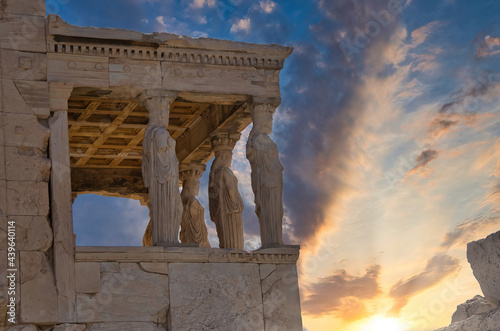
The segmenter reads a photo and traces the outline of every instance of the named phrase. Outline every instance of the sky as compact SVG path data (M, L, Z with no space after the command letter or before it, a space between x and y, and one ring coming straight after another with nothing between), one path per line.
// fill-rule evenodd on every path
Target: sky
M47 0L47 13L55 13L74 25L123 28L149 33L155 31L259 43L277 43L295 48L280 75L282 102L275 115L273 138L277 143L284 168L285 243L302 245L298 266L304 329L310 331L335 330L389 330L374 325L390 321L400 326L400 330L429 330L448 325L457 305L481 293L466 258L466 243L500 230L500 3L496 0L467 1L463 0L168 0ZM136 201L85 195L75 199L73 214L77 245L140 245L149 212ZM245 158L246 129L235 149L233 166L245 204L244 219L246 250L259 248L258 221L254 214L249 165ZM202 178L199 200L205 207L210 242L214 248L218 245L213 223L208 219L207 172Z

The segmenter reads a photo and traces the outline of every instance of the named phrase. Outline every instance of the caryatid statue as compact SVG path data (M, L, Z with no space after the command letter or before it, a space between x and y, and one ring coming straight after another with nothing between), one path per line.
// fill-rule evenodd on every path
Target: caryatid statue
M149 203L152 240L152 245L171 244L178 243L179 231L182 216L183 208L179 191L179 164L175 150L176 143L167 130L170 104L176 97L170 95L166 95L161 90L154 94L148 91L143 98L148 111L149 123L144 135L142 168L144 183L149 192Z
M219 248L230 248L243 249L244 244L242 215L244 204L238 189L238 181L232 170L230 169L232 161L232 151L241 134L233 134L226 132L218 132L211 135L211 142L215 157L211 167L209 179L209 208L211 220L215 223L219 240Z
M252 168L251 177L252 188L254 193L256 210L255 211L260 223L260 227L262 247L283 246L282 235L283 203L282 201L283 179L283 168L280 162L277 146L269 136L272 132L273 116L276 107L270 104L257 104L251 111L253 126L248 139L246 150L248 159Z
M194 243L199 245L199 247L210 248L210 244L208 240L207 228L204 219L204 208L196 198L199 194L200 178L207 167L203 164L193 163L189 164L181 164L180 169L180 178L182 182L182 188L181 197L184 208L182 216L180 238L182 243Z

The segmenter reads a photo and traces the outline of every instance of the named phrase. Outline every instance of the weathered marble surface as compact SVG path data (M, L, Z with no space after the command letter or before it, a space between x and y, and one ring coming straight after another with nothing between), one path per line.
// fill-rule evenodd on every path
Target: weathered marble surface
M29 15L40 16L45 17L46 13L45 0L33 0L29 1L9 0L5 0L3 5L3 9L4 13L25 15Z
M208 240L208 236L207 229L204 218L204 209L203 207L196 197L198 197L200 185L200 178L205 170L206 166L198 163L181 164L180 171L180 179L182 182L182 188L181 197L183 204L183 209L180 237L182 243L191 243L198 244L199 247L210 248L210 244Z
M468 243L467 248L467 257L473 271L475 277L479 283L485 298L493 307L499 307L500 305L500 251L500 231L490 235L483 239Z
M20 322L27 323L58 323L58 317L57 293L52 269L46 257L42 252L32 251L20 251L20 280L21 284L20 307Z
M86 329L86 325L84 324L59 324L54 327L52 331L82 331Z
M172 330L216 330L220 331L249 330L264 330L263 311L259 269L258 265L252 264L224 264L172 263L169 267L169 272L171 304L170 309Z
M153 245L178 243L183 207L179 191L179 163L175 151L176 143L167 129L169 121L170 106L176 96L164 96L159 90L157 95L144 95L144 102L148 111L149 123L144 135L143 148L142 170L145 188L148 187L150 215L152 230L152 241Z
M297 273L295 265L273 265L268 264L260 266L260 275L262 279L263 310L266 331L278 331L282 330L295 331L302 331L302 326L300 302Z
M20 147L5 147L5 157L6 161L5 163L6 177L8 180L23 181L48 182L50 175L51 164L50 160L45 157L46 153L41 152L39 149L35 148L18 146Z
M39 330L35 325L31 324L27 325L16 325L10 326L5 329L8 331L39 331Z
M242 216L244 205L238 186L238 180L231 169L232 159L232 150L242 134L232 134L228 132L215 132L211 137L211 142L215 157L210 170L209 181L209 209L211 220L215 223L219 242L219 247L226 249L238 249L242 250L244 246L243 223Z
M77 293L99 293L101 289L100 268L100 263L85 262L75 263L75 275L76 283L75 285Z
M85 331L118 331L116 330L125 331L163 331L167 330L163 327L153 323L129 322L115 322L113 323L100 323L94 324L88 327Z
M470 317L488 312L494 309L482 296L477 295L472 299L468 300L464 303L457 306L457 310L452 317L452 323L453 323L465 320Z
M493 331L500 330L500 309L496 309L489 312L473 316L465 320L459 322L453 323L450 326L436 330L437 331Z
M32 148L37 148L43 151L46 151L50 132L48 128L40 124L36 116L28 114L17 114L5 113L3 117L5 137L5 146Z
M76 247L76 261L81 262L101 262L116 261L108 263L123 262L177 262L181 263L196 262L204 263L208 262L215 263L226 263L291 264L295 265L299 256L299 246L285 246L277 248L267 249L261 249L251 252L234 249L201 249L194 247L166 247L157 246L153 247Z
M146 272L168 275L168 264L166 263L154 263L142 262L138 264L142 270Z
M103 272L101 275L101 291L97 294L91 294L77 293L77 317L79 323L112 322L128 321L145 322L155 322L159 319L166 320L166 310L169 306L168 285L168 276L161 274L146 272L142 270L137 263L120 263L120 272Z
M500 330L500 292L500 231L490 235L483 239L468 243L467 248L467 257L473 271L475 277L479 283L485 298L477 296L463 304L459 305L452 318L452 325L436 331L487 331Z
M270 247L283 245L282 233L283 207L282 195L283 187L283 167L280 161L277 146L269 136L272 132L273 116L276 107L270 104L260 104L255 106L252 110L253 127L249 136L246 148L246 153L252 169L251 176L251 183L255 198L255 212L259 220L261 237L262 247Z
M44 182L16 181L7 181L7 199L8 211L10 215L30 215L37 216L35 215L48 216L49 212L49 199L48 184Z
M50 116L49 102L48 83L44 81L15 80L5 79L1 79L1 88L3 93L8 96L2 100L3 111L7 113L28 114L34 114L40 119L44 119Z
M14 216L9 218L9 220L15 220L17 228L16 233L16 243L19 250L26 251L38 251L45 252L52 247L53 239L53 234L47 217L43 216Z

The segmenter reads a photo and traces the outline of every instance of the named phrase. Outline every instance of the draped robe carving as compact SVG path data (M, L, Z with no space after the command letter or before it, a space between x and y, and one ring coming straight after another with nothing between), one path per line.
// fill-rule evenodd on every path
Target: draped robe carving
M215 223L219 240L219 248L232 248L243 249L244 244L242 215L243 209L243 201L238 190L238 181L231 169L225 166L216 168L211 171L209 181L209 207L211 220Z
M200 247L211 248L208 238L207 229L204 220L204 209L193 193L192 193L190 188L184 187L181 195L182 201L184 205L184 209L182 217L180 237L182 243L197 243Z
M282 177L283 167L279 160L279 156L277 146L267 134L254 132L250 134L247 145L247 157L250 163L252 170L251 176L252 188L254 193L256 209L255 211L258 217L260 224L261 238L263 246L270 245L283 245L282 236L283 203L282 202L283 176Z
M178 243L178 238L183 208L179 192L179 180L178 169L179 165L175 152L175 140L172 139L168 131L163 126L153 126L146 129L144 140L143 170L144 184L149 190L149 201L153 244L164 243Z

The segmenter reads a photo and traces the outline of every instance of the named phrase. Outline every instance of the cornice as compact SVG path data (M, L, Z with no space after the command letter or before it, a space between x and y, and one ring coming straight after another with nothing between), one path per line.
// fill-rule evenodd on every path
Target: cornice
M69 24L56 15L48 15L48 52L53 53L121 58L126 58L134 60L147 60L167 62L253 67L260 69L282 69L286 58L292 53L293 48L276 45L255 44L208 38L195 38L167 33L144 34L136 31L121 29L82 27Z

